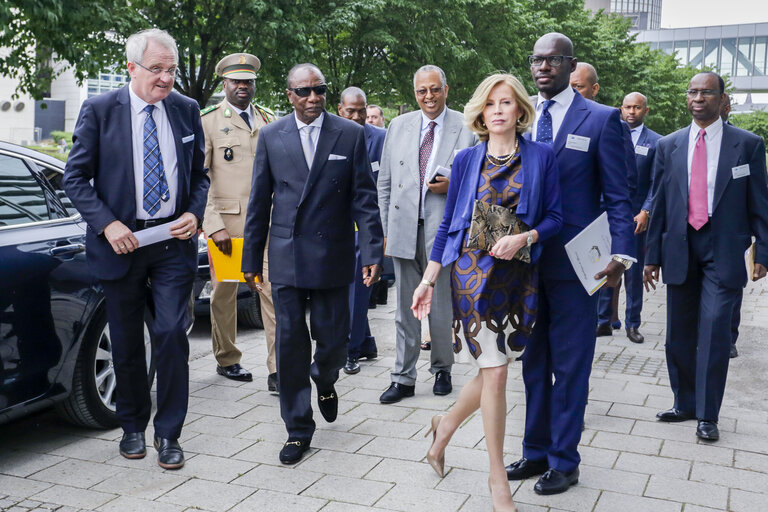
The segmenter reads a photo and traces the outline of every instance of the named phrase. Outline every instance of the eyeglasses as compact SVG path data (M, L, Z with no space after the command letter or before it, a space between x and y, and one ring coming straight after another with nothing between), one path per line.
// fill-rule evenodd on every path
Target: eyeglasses
M442 87L435 87L427 89L425 88L419 89L415 91L415 93L418 97L422 97L426 96L427 92L431 92L432 95L437 95L443 90L444 86L440 86Z
M287 88L295 94L300 97L308 97L313 92L319 96L325 95L327 91L327 87L326 83L321 85L304 87L292 88Z
M540 56L530 55L528 58L530 65L534 67L539 67L544 63L545 59L549 66L554 68L558 67L562 64L564 60L569 60L574 58L572 56L554 55L544 57Z
M133 62L138 66L148 71L154 75L159 75L163 73L168 73L171 78L175 78L178 72L178 68L174 67L165 70L158 66L155 66L151 68L148 68L137 62Z
M719 90L705 89L690 89L686 91L686 95L690 98L695 98L700 94L704 97L712 97L719 96L720 93Z

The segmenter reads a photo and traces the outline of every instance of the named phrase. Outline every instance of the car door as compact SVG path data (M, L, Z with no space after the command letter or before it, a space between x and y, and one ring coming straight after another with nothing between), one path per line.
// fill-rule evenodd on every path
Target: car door
M4 150L0 154L0 411L46 395L51 396L66 390L55 383L65 358L82 326L84 313L93 294L93 279L89 276L85 256L85 229L79 217L45 177L43 170L29 159Z

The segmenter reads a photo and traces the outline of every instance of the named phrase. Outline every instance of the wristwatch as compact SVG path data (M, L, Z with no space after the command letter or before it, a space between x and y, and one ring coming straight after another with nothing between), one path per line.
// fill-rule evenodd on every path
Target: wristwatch
M420 283L421 285L425 285L429 287L434 287L435 285L435 283L425 278L424 277Z
M533 239L533 235L532 231L530 231L528 232L527 241L527 247L529 247L530 248L534 241Z
M621 263L625 268L625 270L627 270L631 267L633 263L631 260L623 258L617 255L613 255L611 260Z

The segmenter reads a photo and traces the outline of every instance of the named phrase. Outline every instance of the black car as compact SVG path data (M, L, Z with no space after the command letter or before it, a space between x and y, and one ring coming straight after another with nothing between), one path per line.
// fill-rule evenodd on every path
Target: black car
M66 196L61 185L64 164L57 159L16 145L0 142L0 423L54 404L67 419L84 426L102 428L115 427L115 375L113 367L111 340L104 307L104 297L100 286L89 270L85 253L85 223ZM150 330L152 319L150 304L145 315L144 342L149 383L154 377Z

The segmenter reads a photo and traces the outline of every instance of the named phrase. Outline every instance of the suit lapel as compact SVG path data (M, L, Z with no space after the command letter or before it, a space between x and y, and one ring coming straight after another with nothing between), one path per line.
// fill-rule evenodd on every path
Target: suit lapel
M587 117L589 113L586 102L580 94L576 93L571 105L566 114L556 136L554 143L554 151L557 156L565 146L568 135L574 133Z
M414 117L413 121L406 126L405 140L406 144L410 146L410 151L405 151L405 162L409 169L417 187L418 187L420 182L419 169L420 134L421 130L422 115L419 110Z
M451 111L449 109L446 113L444 125L440 139L439 147L437 148L437 152L433 161L435 166L440 165L450 160L451 153L455 147L461 128L461 123L454 121Z
M732 174L732 168L738 165L738 147L741 142L738 138L732 137L732 131L727 124L723 124L723 130L720 153L718 161L714 191L712 210L713 214L718 204L724 193Z
M643 146L646 144L647 138L647 127L643 126L643 128L638 139L636 146Z
M172 131L176 149L177 165L177 177L178 187L176 197L176 213L180 211L182 196L182 191L185 190L184 181L186 176L185 171L191 167L186 160L186 155L183 149L182 138L186 135L183 133L182 117L177 104L173 99L173 93L163 100L166 108L166 113Z
M675 147L670 156L672 161L672 167L669 171L673 173L673 178L677 183L682 196L682 202L687 212L688 206L688 194L689 190L688 181L688 146L689 130L682 130L679 135L676 141Z
M128 139L132 142L128 144L119 143L112 147L120 154L116 155L116 161L128 163L123 167L126 171L125 182L128 188L130 200L135 203L136 194L134 160L132 135L133 133L131 115L132 115L128 85L122 88L118 94L118 104L114 108L115 120L120 128L119 132L128 134ZM137 208L134 203L134 210Z
M326 111L318 141L318 144L315 153L312 166L307 177L300 201L301 204L317 180L335 144L341 133L341 130L336 125L335 119Z
M303 177L309 173L309 169L305 160L297 125L295 119L295 115L292 113L285 117L285 125L280 131L281 135L280 140L283 145L285 151L285 155L290 159L295 169L299 171L299 175Z

